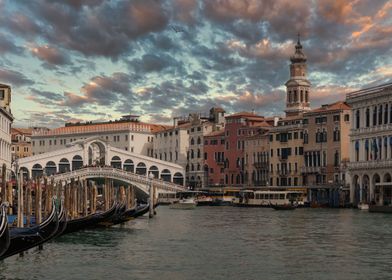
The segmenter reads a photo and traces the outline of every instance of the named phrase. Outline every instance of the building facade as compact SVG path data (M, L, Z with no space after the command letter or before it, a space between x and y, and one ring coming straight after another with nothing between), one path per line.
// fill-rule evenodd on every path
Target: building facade
M12 157L13 162L15 159L20 158L27 157L32 155L32 149L31 142L32 128L13 128L15 127L11 128L11 139L12 143L11 147Z
M32 136L32 153L35 155L44 153L64 148L69 144L76 141L98 136L109 143L111 146L131 152L153 157L153 146L154 136L156 132L167 129L168 126L145 123L139 121L137 116L128 115L117 121L113 121L98 123L87 122L85 123L67 124L63 127L45 130L33 131Z
M347 94L346 101L352 108L352 116L350 140L350 157L349 170L351 182L350 186L351 201L356 205L360 203L374 203L378 205L390 205L392 201L392 84L387 84L379 86L365 89Z
M310 111L304 114L303 124L304 128L304 164L301 169L304 175L304 184L311 186L336 185L342 187L346 185L346 177L347 167L349 160L349 138L344 136L349 135L351 127L350 122L351 116L351 108L346 102L338 102L326 105Z
M222 130L212 132L209 134L204 136L205 167L209 169L208 170L206 181L207 181L206 186L211 187L220 187L224 186L225 182L225 175L224 171L225 163L225 132L222 128Z
M4 163L5 164L7 171L6 170L7 178L11 173L11 161L12 157L11 152L11 125L13 121L13 117L11 111L11 87L4 84L0 84L0 168L3 168Z

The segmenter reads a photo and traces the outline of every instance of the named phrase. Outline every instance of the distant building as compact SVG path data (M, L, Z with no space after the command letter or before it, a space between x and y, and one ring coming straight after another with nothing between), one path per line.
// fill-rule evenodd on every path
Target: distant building
M351 126L351 107L346 103L341 101L332 104L324 105L320 108L314 109L304 114L303 124L304 130L304 164L301 169L304 175L304 184L311 186L335 185L341 187L346 186L346 179L347 167L349 160L349 137Z
M128 115L119 120L97 123L90 122L82 123L68 123L63 127L47 130L33 131L32 136L32 153L35 155L63 148L75 141L95 136L97 136L106 141L112 146L121 149L143 155L149 156L153 157L153 143L155 133L167 129L169 126L145 123L138 120L138 116Z
M16 128L12 127L11 130L11 134L12 144L11 148L12 154L12 160L19 158L27 157L32 155L31 137L33 128Z
M2 168L3 164L6 164L7 172L7 176L11 175L10 174L11 168L11 125L13 121L13 117L10 106L11 102L11 87L4 84L0 84L0 168Z
M351 180L351 201L356 205L361 202L366 203L374 202L379 205L390 205L392 202L392 84L387 84L379 86L365 89L347 94L346 101L352 108L352 116L350 140L350 160L349 169Z

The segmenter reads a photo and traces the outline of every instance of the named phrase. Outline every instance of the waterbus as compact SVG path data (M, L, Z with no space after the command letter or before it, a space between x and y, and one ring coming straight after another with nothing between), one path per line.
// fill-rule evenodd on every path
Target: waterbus
M302 191L280 190L242 190L236 198L235 198L233 202L235 206L254 207L267 207L271 205L285 205L294 203L299 206L303 206L305 201L306 193Z

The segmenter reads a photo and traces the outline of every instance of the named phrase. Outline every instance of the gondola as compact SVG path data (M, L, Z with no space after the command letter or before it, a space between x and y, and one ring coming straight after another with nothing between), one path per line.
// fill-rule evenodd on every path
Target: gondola
M54 237L58 230L59 225L59 221L58 217L55 203L55 199L53 199L52 204L52 210L49 216L40 224L36 226L29 228L10 228L10 244L6 251L0 256L0 260L4 259L13 255L20 253L37 246L40 245Z
M140 205L138 206L134 215L133 218L136 218L142 216L147 213L149 212L149 205L148 203L146 204ZM158 206L158 204L156 204L154 208Z
M297 207L297 205L289 204L280 204L282 205L274 204L270 204L271 208L273 208L275 210L295 210Z
M132 209L126 210L126 206L124 203L120 203L122 204L119 204L115 212L112 216L107 219L96 224L96 227L107 227L122 223L123 221L123 219L122 218L125 213Z
M70 220L67 222L67 226L63 233L62 234L72 233L73 232L87 228L95 226L99 223L105 222L106 221L112 217L116 212L118 208L118 204L117 203L113 203L112 207L108 210L104 212L95 213L79 218Z
M7 213L6 213L8 205L7 203L2 203L0 207L0 256L4 253L5 253L9 246L10 242L10 235L8 226Z
M61 235L65 230L67 226L67 217L66 212L64 208L64 204L63 200L60 200L60 203L58 213L59 225L58 230L53 239Z

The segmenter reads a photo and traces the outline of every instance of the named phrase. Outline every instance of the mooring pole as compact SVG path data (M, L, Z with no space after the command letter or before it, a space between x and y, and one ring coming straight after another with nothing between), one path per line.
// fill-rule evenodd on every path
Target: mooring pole
M148 176L149 180L149 218L152 218L154 214L154 192L153 185L152 181L154 177L154 174L150 172Z

